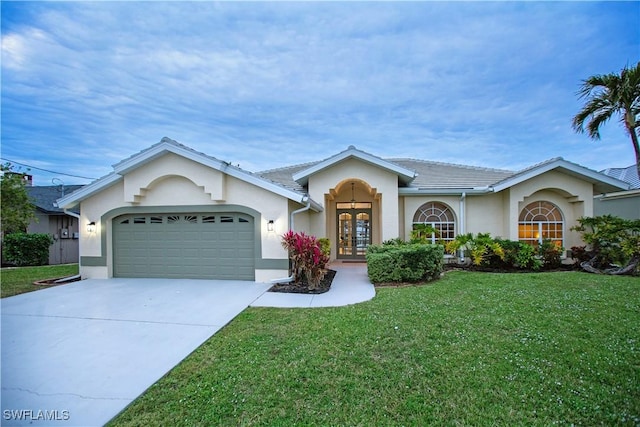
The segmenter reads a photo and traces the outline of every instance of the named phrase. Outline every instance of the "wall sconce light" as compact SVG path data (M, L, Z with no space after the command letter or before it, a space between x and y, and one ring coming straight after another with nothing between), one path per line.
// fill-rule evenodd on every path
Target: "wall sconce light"
M95 233L96 229L96 224L95 222L91 222L87 224L87 232L91 234Z
M274 220L269 220L267 224L267 229L269 232L273 232L275 227Z

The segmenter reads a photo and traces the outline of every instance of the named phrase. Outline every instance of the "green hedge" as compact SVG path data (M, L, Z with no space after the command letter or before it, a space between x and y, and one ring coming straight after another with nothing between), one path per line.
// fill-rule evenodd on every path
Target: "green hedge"
M444 248L440 245L416 244L408 244L404 245L373 245L368 247L366 256L369 280L374 283L405 282L411 283L429 281L439 278L443 268Z
M32 266L47 265L49 258L49 248L53 243L52 237L48 234L33 233L33 234L20 233L8 234L4 239L3 243L4 261L20 266Z

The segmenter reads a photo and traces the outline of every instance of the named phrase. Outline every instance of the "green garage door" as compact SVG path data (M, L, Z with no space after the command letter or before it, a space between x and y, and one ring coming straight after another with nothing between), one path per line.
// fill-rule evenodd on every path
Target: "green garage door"
M249 280L255 280L254 259L254 219L249 215L238 213L182 214L135 214L119 216L113 220L114 277L190 278Z

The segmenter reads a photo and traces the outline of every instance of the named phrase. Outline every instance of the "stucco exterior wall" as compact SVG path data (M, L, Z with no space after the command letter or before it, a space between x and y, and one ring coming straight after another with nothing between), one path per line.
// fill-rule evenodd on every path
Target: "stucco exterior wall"
M129 208L133 211L145 212L145 207L167 207L167 212L171 212L171 207L198 207L200 211L208 206L215 207L218 211L226 206L245 206L258 212L259 216L254 218L260 230L260 239L261 259L278 261L264 264L262 268L256 267L256 280L263 281L286 276L287 272L286 268L269 268L268 265L287 265L287 254L280 244L280 237L288 227L289 199L179 156L168 154L160 158L146 164L125 175L122 181L81 202L81 225L96 221L96 232L90 235L86 231L81 233L80 252L82 257L86 257L81 268L82 277L111 277L113 273L111 221L115 216L122 214L122 208ZM275 228L272 233L267 230L268 220L273 220Z
M625 219L634 220L640 219L640 190L631 190L629 191L621 192L599 196L594 199L594 216L609 215L617 216Z
M553 203L559 207L563 214L564 224L564 248L568 249L574 246L583 244L579 233L569 229L577 223L577 219L582 216L593 216L593 185L583 180L555 171L551 171L514 186L510 190L509 207L508 238L514 240L518 239L518 220L520 213L525 206L532 202L545 200Z
M502 194L498 193L487 193L489 194L466 196L466 214L467 224L465 233L489 233L494 237L505 237L504 222L503 218L505 211Z
M310 226L312 230L320 231L335 243L336 235L335 202L349 202L351 198L351 186L346 184L357 181L356 194L356 201L371 202L373 206L372 237L375 244L399 236L398 178L395 174L360 160L351 158L345 160L323 170L309 177L308 190L310 195L313 200L325 202L324 213L310 217ZM337 190L339 194L331 194L332 189Z

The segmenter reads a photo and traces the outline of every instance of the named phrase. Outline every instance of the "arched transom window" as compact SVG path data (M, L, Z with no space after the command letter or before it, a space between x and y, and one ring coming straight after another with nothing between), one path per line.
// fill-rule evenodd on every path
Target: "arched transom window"
M564 224L563 215L559 208L553 203L546 201L539 201L528 204L521 212L519 218L519 229L518 227L519 240L537 247L543 240L547 239L551 240L559 247L563 246L563 234Z
M431 238L431 243L436 243L437 240L448 241L454 240L456 227L455 218L451 209L443 203L435 202L429 202L422 205L416 212L413 219L413 228L416 229L416 225L423 224L429 225L435 229L437 233L432 233Z

